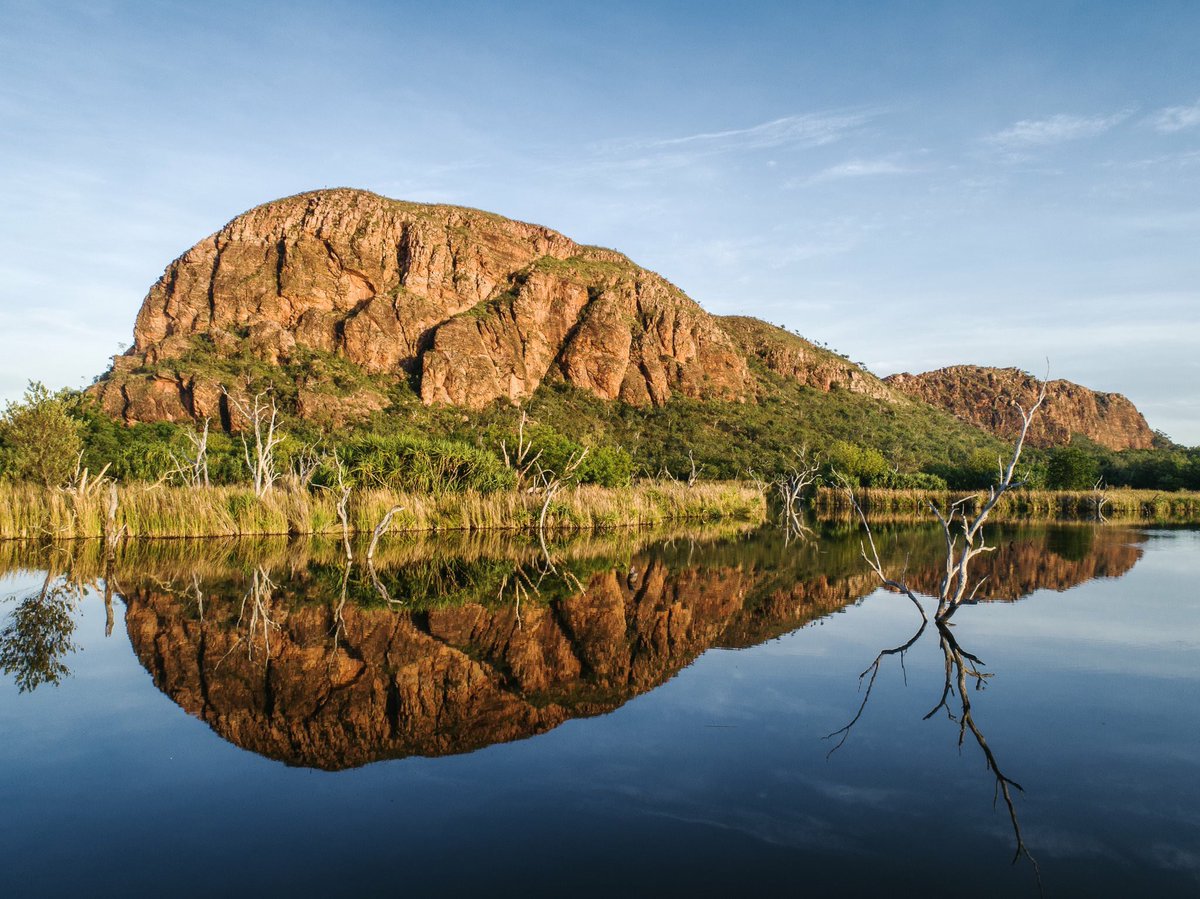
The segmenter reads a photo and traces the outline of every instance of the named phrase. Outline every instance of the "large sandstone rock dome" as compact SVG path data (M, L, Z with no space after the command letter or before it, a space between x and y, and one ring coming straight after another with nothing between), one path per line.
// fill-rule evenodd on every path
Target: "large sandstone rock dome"
M200 344L219 353L247 344L265 362L287 362L299 348L338 354L370 373L416 378L422 400L479 408L499 398L516 401L530 395L546 377L559 377L600 397L638 405L661 404L674 395L740 400L750 395L752 380L741 351L715 320L673 285L613 251L580 245L551 230L470 209L400 202L359 190L338 189L307 193L262 205L238 217L176 259L149 291L136 321L133 346L100 389L104 406L127 419L182 418L205 413L218 385L197 382L179 363Z

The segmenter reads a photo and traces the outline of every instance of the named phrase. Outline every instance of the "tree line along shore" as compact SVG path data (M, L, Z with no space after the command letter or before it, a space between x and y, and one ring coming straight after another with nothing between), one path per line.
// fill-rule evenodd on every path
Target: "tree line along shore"
M104 414L85 392L58 391L33 383L21 401L9 403L0 419L0 538L170 537L373 532L385 520L395 530L583 530L722 519L762 522L774 505L801 502L821 517L845 517L851 509L840 490L822 487L842 478L860 492L864 509L881 519L926 518L929 503L947 504L987 485L996 463L988 450L975 451L952 470L942 462L906 472L875 448L837 440L785 454L765 453L762 466L731 470L719 447L704 441L637 453L561 417L544 414L536 422L523 410L499 410L476 421L460 415L461 429L407 428L359 427L315 433L282 412L267 392L229 401L239 427L228 429L189 422L126 426ZM995 514L1006 518L1200 521L1200 454L1183 448L1102 455L1083 444L1036 454L1028 466L1027 486L1008 495ZM813 474L802 496L783 488L798 467Z

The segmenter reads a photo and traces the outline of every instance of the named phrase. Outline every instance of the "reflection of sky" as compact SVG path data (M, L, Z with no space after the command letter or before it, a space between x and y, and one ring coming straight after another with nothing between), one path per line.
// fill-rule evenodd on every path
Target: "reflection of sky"
M336 774L287 768L229 745L162 695L132 653L120 620L112 638L103 639L103 608L94 596L82 604L73 677L57 688L19 697L9 683L0 686L0 806L21 825L6 834L10 879L19 884L36 875L93 895L106 882L136 892L211 890L232 881L248 892L369 890L401 882L411 892L519 889L533 896L568 892L700 894L754 885L832 889L859 896L884 877L898 891L949 892L945 884L984 883L980 895L1020 893L1031 888L1028 869L1009 866L1013 837L1003 805L993 808L993 782L971 737L960 751L956 725L941 715L922 721L941 693L942 658L932 629L905 656L885 661L864 715L837 753L823 736L848 721L862 700L858 676L880 649L905 642L919 624L909 603L880 592L838 615L748 650L708 652L678 676L605 717L572 720L542 736L461 756L388 762ZM1200 532L1178 531L1148 541L1143 559L1124 578L1089 582L1064 593L1041 591L1018 603L982 604L959 611L954 636L996 674L984 690L970 693L976 718L1005 772L1027 788L1015 798L1030 848L1041 861L1049 895L1185 894L1196 884L1200 821L1198 600L1191 585ZM4 595L39 585L32 575L4 581ZM116 851L105 833L137 852ZM955 843L949 856L938 848L948 837Z
M0 13L0 373L0 399L15 396L28 376L71 385L99 373L129 334L139 302L167 262L236 214L266 200L324 186L358 186L408 200L461 203L552 226L584 242L612 246L670 278L712 311L750 313L833 345L882 374L971 361L1041 371L1049 355L1054 375L1129 394L1158 426L1185 443L1200 442L1197 211L1200 194L1200 9L1189 3L989 4L602 3L547 9L541 5L270 2L142 5L76 1L3 4Z

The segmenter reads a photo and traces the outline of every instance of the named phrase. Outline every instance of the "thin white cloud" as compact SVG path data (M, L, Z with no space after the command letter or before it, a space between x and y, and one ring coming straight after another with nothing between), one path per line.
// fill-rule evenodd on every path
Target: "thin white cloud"
M879 113L875 110L847 110L793 115L742 128L708 131L675 137L616 139L600 142L591 147L591 153L582 157L576 152L557 166L560 171L579 177L593 179L599 171L614 179L614 185L621 189L644 189L649 180L666 173L689 179L698 185L711 181L721 169L721 161L742 153L769 150L811 149L835 143L858 131Z
M676 149L695 148L710 151L753 150L788 146L811 147L822 146L839 140L849 132L862 127L873 115L869 112L845 112L841 113L814 113L788 116L745 128L700 133L679 137L647 141L640 144L643 149Z
M1166 134L1175 133L1200 125L1200 100L1189 106L1175 106L1163 108L1152 115L1146 120L1158 132Z
M1020 152L1098 136L1108 131L1129 117L1129 112L1123 111L1111 115L1103 116L1082 116L1066 114L1058 114L1039 119L1027 119L1019 121L1007 128L986 137L985 142L1004 151Z
M792 188L808 186L855 178L904 174L910 173L914 170L887 159L866 160L856 159L826 168L808 177L792 179L785 183L785 187Z

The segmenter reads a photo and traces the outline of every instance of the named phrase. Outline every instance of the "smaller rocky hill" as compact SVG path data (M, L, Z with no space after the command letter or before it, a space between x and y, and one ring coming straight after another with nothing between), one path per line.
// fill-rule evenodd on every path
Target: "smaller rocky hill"
M883 382L898 391L947 411L1006 440L1018 432L1020 418L1010 399L1029 406L1037 397L1038 379L1016 368L995 368L961 365L915 375L904 373L886 377ZM1130 400L1120 394L1096 392L1067 380L1048 381L1046 405L1035 420L1029 439L1031 444L1044 447L1068 444L1074 435L1081 435L1109 449L1118 450L1152 448L1154 436L1145 419Z

